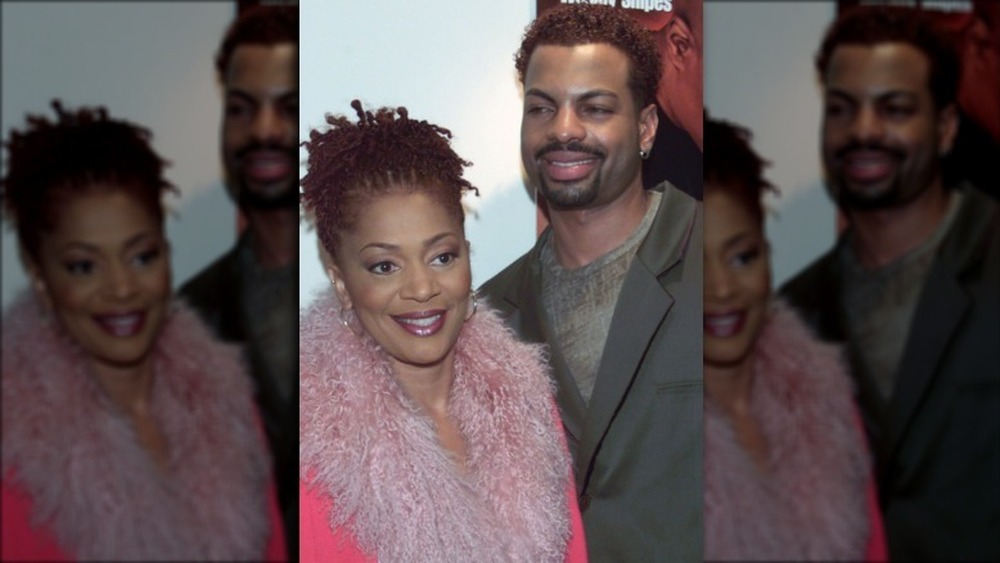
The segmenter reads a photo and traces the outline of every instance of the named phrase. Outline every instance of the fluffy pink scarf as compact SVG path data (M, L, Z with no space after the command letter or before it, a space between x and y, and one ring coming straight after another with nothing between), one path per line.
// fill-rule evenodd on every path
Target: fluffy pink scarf
M269 532L265 497L269 468L252 401L250 385L235 348L218 344L190 310L175 302L154 350L153 412L170 447L170 474L163 474L140 445L129 422L115 408L88 372L84 354L53 321L46 320L32 295L23 296L7 311L3 323L2 396L3 476L31 495L36 523L49 528L63 548L83 560L261 560Z
M359 338L340 323L336 301L331 291L312 304L300 326L301 458L303 477L334 501L329 521L332 529L347 528L365 552L385 561L563 561L570 532L567 492L570 469L540 348L518 342L492 311L482 306L464 326L456 347L456 376L448 405L467 443L467 473L463 476L438 442L434 424L409 400L397 382L383 352L370 337Z
M864 440L851 393L851 385L836 348L817 341L798 317L784 304L777 300L757 342L750 407L762 427L769 450L769 473L761 472L739 443L728 420L716 405L706 400L705 439L705 560L862 560L871 526L866 506L865 488L870 472Z

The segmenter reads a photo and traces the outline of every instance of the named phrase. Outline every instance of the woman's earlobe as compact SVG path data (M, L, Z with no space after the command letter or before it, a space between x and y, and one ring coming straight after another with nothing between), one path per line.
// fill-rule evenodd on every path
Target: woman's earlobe
M352 302L348 293L342 276L337 271L335 266L327 267L326 269L327 276L343 309L348 310L352 308Z

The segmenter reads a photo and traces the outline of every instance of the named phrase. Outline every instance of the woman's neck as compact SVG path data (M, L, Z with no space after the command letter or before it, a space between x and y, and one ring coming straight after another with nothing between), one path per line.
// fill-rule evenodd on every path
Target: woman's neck
M136 365L130 366L117 366L96 362L92 366L92 372L102 389L115 405L123 411L129 413L147 413L149 409L153 378L152 362L149 358Z
M719 407L731 424L737 441L760 470L767 472L769 455L767 441L762 428L750 407L751 393L753 385L752 353L738 364L722 366L706 364L704 370L706 398Z
M99 363L92 365L92 372L100 386L112 402L126 418L132 426L138 443L150 456L153 461L163 473L169 473L169 444L151 410L151 399L154 373L151 360L147 359L134 366L122 367Z
M746 412L753 381L753 373L751 367L750 356L736 364L724 365L705 363L704 368L704 382L707 398L720 407L725 413L740 412Z
M455 375L454 368L454 350L441 362L433 366L415 366L393 361L393 370L398 382L410 399L415 402L435 424L439 442L443 448L451 454L459 470L464 472L466 454L465 441L458 426L449 413L449 399Z

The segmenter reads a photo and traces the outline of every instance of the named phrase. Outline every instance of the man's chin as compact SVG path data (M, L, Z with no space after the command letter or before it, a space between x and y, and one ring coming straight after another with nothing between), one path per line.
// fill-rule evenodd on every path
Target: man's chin
M865 211L871 211L887 209L898 207L904 203L901 199L899 191L896 186L874 187L848 187L843 185L838 189L837 203L842 210Z
M249 209L262 210L261 211L291 208L295 208L299 205L298 196L294 185L280 189L263 189L253 186L245 185L240 188L238 194L238 202L241 207Z
M596 200L598 191L595 187L584 182L574 182L570 183L549 181L541 182L540 193L550 207L559 210L566 210L577 209L586 207Z

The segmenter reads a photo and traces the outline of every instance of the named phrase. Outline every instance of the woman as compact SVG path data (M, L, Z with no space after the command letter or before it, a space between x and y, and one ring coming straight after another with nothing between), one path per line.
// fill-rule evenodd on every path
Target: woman
M188 309L171 298L169 245L164 236L162 193L173 188L161 175L165 163L151 149L148 130L109 117L103 108L69 111L54 101L57 120L29 116L27 129L12 132L3 194L5 207L15 227L32 288L11 306L3 318L2 398L2 558L16 560L257 560L282 557L284 544L269 476L269 465L247 378L235 349L218 343Z
M356 100L357 124L342 116L328 116L329 130L310 132L308 171L302 182L305 209L314 216L333 288L306 311L300 329L301 488L301 556L306 561L538 561L585 560L585 551L567 455L540 349L518 342L470 288L471 277L461 195L474 188L462 176L465 163L451 150L448 130L409 118L405 107L366 112Z
M706 120L704 343L705 367L705 559L710 560L838 560L885 559L885 546L864 437L837 348L818 342L788 307L772 297L768 249L763 227L762 190L772 187L761 175L764 162L750 149L748 131L723 122Z

